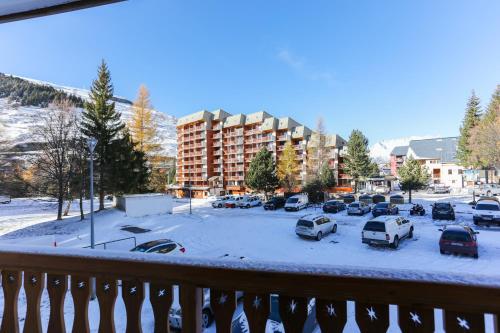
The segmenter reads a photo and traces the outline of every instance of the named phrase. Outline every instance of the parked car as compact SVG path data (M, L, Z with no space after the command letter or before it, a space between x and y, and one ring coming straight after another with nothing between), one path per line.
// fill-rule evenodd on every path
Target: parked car
M451 190L450 187L443 184L433 184L428 187L427 192L433 194L443 194L450 193Z
M375 217L383 215L395 215L399 214L399 208L395 205L391 203L381 202L383 203L378 203L373 207L372 211L372 215Z
M186 253L186 250L181 244L171 240L167 239L160 239L157 240L146 242L139 245L130 250L132 252L153 253L168 254L166 253L173 254Z
M381 202L385 202L386 200L385 196L381 194L376 194L372 196L372 200L374 204L380 203Z
M225 208L236 208L238 205L240 201L245 200L243 199L247 196L235 196L225 202Z
M350 203L347 209L348 215L363 215L367 213L371 210L370 206L363 202L352 202L354 203Z
M225 207L225 203L229 200L231 200L233 197L229 195L225 196L219 197L212 203L212 207L215 208L220 208Z
M359 196L359 201L364 203L368 205L372 204L373 202L372 196L368 194L364 194Z
M405 238L413 238L414 227L411 221L400 216L380 216L366 222L363 228L362 235L362 243L373 245L388 245L395 249L398 248L400 241Z
M425 211L424 207L420 204L413 204L413 205L410 210L410 215L415 215L424 216L426 211Z
M500 185L498 184L482 184L484 185L480 185L477 194L482 195L489 196L487 197L494 196L500 196Z
M264 209L267 210L276 210L276 209L284 207L286 201L287 200L283 197L275 196L277 197L273 197L267 201L264 205Z
M325 213L338 213L338 212L346 209L346 204L338 200L328 200L330 201L325 202L322 208Z
M344 194L342 197L344 203L349 204L356 201L356 199L354 195L352 194Z
M329 233L336 233L337 229L337 225L335 220L332 220L326 216L321 214L309 214L301 217L298 221L296 225L295 231L298 236L303 237L314 238L319 241L321 240L323 236Z
M238 206L241 208L248 208L260 206L262 205L262 201L258 197L254 196L248 196L250 197L245 197L244 199L239 201Z
M374 192L378 194L389 194L390 192L390 188L387 186L379 185L374 188Z
M473 208L475 211L473 214L473 220L475 225L485 225L489 226L493 224L496 225L500 225L500 203L495 200L485 199L477 202Z
M476 234L479 234L471 228L466 226L451 225L453 226L448 226L443 229L439 229L442 233L439 241L440 251L441 254L450 253L464 254L473 256L474 258L478 258L478 247Z
M404 204L404 196L399 194L395 194L395 195L390 196L390 203L397 204Z
M307 208L309 202L307 194L299 194L290 197L287 200L284 207L286 211L298 211L302 209Z
M8 204L12 201L11 200L10 196L6 196L0 195L0 204Z
M432 205L432 219L447 220L455 220L455 218L454 205L448 202L437 202Z

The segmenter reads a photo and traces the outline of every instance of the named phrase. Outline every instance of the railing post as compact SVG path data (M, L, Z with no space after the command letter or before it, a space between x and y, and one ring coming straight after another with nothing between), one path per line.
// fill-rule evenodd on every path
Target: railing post
M316 298L316 316L317 320L322 332L336 333L340 333L344 331L344 328L347 322L347 302L345 301L332 300L320 299Z
M217 333L231 333L232 318L236 307L236 302L235 295L234 291L228 291L210 289L210 301L211 307L214 312L214 315L217 329Z
M56 275L48 274L47 279L47 288L49 296L50 304L50 312L47 333L65 333L66 331L64 315L64 302L67 290L68 285L68 281L67 276L63 275Z
M245 293L244 298L244 311L250 328L250 332L254 332L261 333L265 332L267 322L270 312L270 298L268 294L259 294Z
M21 284L20 277L21 279L21 273L18 271L2 271L2 284L4 295L4 309L1 327L0 328L0 333L19 333L18 308L18 297Z
M444 330L448 333L460 333L464 332L477 333L485 333L485 327L484 314L480 313L468 313L452 311L443 310L443 316Z
M285 296L279 295L279 311L286 333L302 333L305 322L307 318L308 310L308 303L307 298L303 297L295 297Z
M398 306L398 323L400 328L402 332L407 332L411 333L416 332L429 333L435 332L434 309L430 308L418 306Z
M144 284L142 281L134 280L122 280L122 297L126 308L127 320L126 333L142 333L141 315L141 311L144 298Z
M201 319L202 311L202 305L203 299L202 288L187 284L179 285L179 296L182 313L182 329L184 332L201 333L202 331L202 323Z
M27 301L25 321L23 331L25 333L41 333L42 329L40 311L40 307L41 297L45 282L45 274L37 272L24 272L24 287Z
M355 307L355 318L361 333L382 332L387 332L389 325L389 305L383 304L379 304L356 302Z
M90 287L90 277L75 276L71 276L71 292L73 300L74 306L74 319L73 324L72 333L89 333L89 329L88 308L90 297L91 292Z
M99 305L100 313L99 329L98 330L99 333L115 333L115 329L114 312L117 294L118 292L117 287L117 283L115 279L97 278L96 281L96 293Z
M152 306L154 317L154 333L170 333L169 322L169 311L171 307L173 299L173 289L172 285L170 285L159 283L150 283L150 289L149 298Z

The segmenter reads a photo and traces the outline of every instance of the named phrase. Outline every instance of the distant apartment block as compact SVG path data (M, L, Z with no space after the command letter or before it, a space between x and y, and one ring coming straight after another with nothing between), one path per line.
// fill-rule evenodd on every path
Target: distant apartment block
M245 186L245 174L248 170L251 161L262 147L266 147L278 162L282 153L286 142L290 141L295 150L300 168L297 178L299 183L303 183L307 176L307 154L308 146L314 144L314 132L307 127L289 117L277 118L263 111L246 115L242 114L232 115L220 109L211 112L203 110L179 119L177 125L178 150L176 179L178 195L186 195L186 189L190 187L193 197L202 197L212 194L218 195L227 193L240 194L249 191ZM338 179L338 185L342 187L350 187L350 181L347 176L342 170L343 163L342 156L346 141L337 135L327 136L327 145L329 152L329 164L336 174Z
M393 175L397 176L397 171L407 158L411 157L419 161L422 165L426 167L431 177L431 183L438 184L443 184L455 188L460 188L464 186L463 167L459 165L456 157L458 137L447 137L443 138L416 140L410 141L408 146L395 147L391 153L391 168Z

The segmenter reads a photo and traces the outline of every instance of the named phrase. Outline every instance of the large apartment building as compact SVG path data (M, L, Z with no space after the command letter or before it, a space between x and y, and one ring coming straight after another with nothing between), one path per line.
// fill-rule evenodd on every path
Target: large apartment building
M314 144L314 132L307 127L298 123L290 117L276 118L264 111L254 113L246 115L242 114L232 115L220 109L210 112L205 110L180 118L177 124L178 154L176 179L178 195L186 195L189 188L193 197L204 197L210 194L220 195L226 193L244 193L248 190L245 186L244 180L251 161L262 147L266 147L278 162L286 142L290 141L296 152L300 170L296 177L299 182L305 182L307 175L307 151L308 145ZM327 146L329 150L329 163L339 177L338 183L342 187L348 185L346 176L342 171L342 154L346 141L337 135L327 137Z

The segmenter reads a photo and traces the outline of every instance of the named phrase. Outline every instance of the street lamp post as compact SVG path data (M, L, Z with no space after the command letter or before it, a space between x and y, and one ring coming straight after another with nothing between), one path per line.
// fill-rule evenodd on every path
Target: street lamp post
M94 190L93 183L94 179L93 174L93 167L94 151L97 144L97 140L94 138L90 138L87 143L90 154L90 206L91 228L91 248L94 249L95 247L94 223L94 209L93 205L94 197Z

